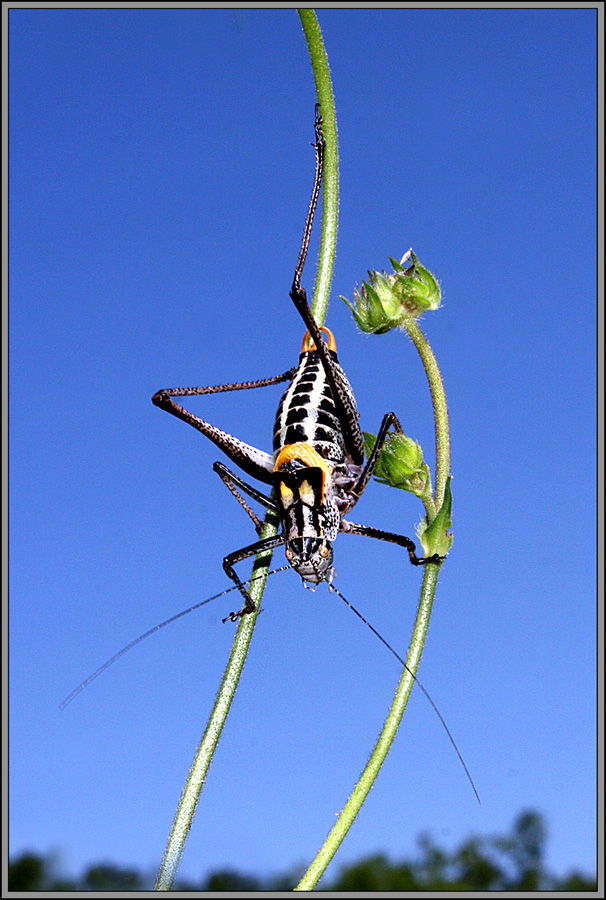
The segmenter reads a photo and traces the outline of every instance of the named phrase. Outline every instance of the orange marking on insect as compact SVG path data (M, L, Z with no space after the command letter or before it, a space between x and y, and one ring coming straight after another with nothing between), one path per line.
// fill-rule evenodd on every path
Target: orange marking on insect
M322 500L324 500L326 480L331 474L330 466L310 444L303 442L299 442L293 444L287 445L281 450L275 462L274 471L280 471L290 460L297 459L306 466L320 468L322 472Z
M303 340L302 349L302 353L313 351L311 350L317 349L309 331L305 335ZM336 352L336 341L332 332L326 326L322 326L320 330L326 334L328 338L328 346L331 351Z

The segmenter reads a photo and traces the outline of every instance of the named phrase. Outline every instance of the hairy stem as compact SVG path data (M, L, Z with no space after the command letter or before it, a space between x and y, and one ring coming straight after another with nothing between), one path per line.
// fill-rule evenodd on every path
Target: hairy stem
M426 636L440 567L432 564L425 567L421 596L413 633L406 660L407 669L403 671L393 702L378 740L370 758L346 805L313 862L295 889L299 891L308 891L313 889L326 869L354 821L376 778L394 740L414 684L413 674L417 673Z
M450 472L450 434L447 401L440 369L432 349L425 335L416 321L412 316L408 316L401 324L415 345L424 366L430 389L434 413L436 448L435 506L437 511L442 506L447 479Z
M404 670L384 726L373 752L347 803L314 860L296 888L297 891L312 890L322 876L356 817L375 780L393 742L412 689L420 661L428 629L430 616L438 580L440 565L428 564L425 568L418 609L406 663L410 671ZM430 345L413 317L403 325L420 353L429 382L433 405L436 436L436 459L435 500L429 495L423 498L428 520L432 521L443 502L446 482L450 469L450 441L447 405L440 371ZM312 46L324 46L314 10L299 10L312 54ZM321 311L319 295L321 281L318 276L315 301ZM322 72L331 88L327 62ZM320 79L316 73L316 82L320 98ZM314 305L314 312L320 324L324 321L319 319ZM336 119L334 138L336 151ZM321 107L326 120L325 108Z
M218 695L187 780L173 824L155 887L158 891L171 889L210 763L216 748L241 675L259 611L272 554L267 551L256 558L252 576L260 576L248 591L256 606L255 612L242 617ZM300 14L307 40L324 122L323 129L326 143L321 246L317 279L312 310L319 325L323 324L326 315L335 257L338 214L338 159L335 110L327 60L321 33L313 10L301 10ZM270 510L265 519L262 539L278 534L279 518Z
M259 576L257 581L252 582L249 592L256 606L256 611L241 618L231 653L213 709L190 771L173 824L155 887L158 891L171 889L203 786L241 675L259 611L271 558L271 552L258 556L253 571L253 577ZM269 511L261 537L271 537L277 532L278 524L277 516Z
M338 167L338 143L335 105L328 62L321 31L315 11L311 9L298 9L308 46L315 80L317 94L323 118L323 131L326 143L324 161L322 228L319 261L312 308L317 323L323 326L326 316L333 273L337 237L339 176Z

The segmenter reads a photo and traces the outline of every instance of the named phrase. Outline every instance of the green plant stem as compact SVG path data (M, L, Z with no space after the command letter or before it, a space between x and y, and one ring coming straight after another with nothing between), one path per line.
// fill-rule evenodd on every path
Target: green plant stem
M380 735L369 761L346 805L313 862L295 889L299 891L308 891L314 888L333 857L358 813L375 780L393 742L413 687L414 681L412 673L417 673L426 636L440 567L432 564L425 567L424 576L418 611L406 661L409 671L405 669L400 680L395 697Z
M356 817L375 780L393 742L412 689L426 639L440 569L440 565L428 564L425 568L417 614L406 661L408 668L404 670L384 726L373 752L351 796L314 860L296 888L297 891L312 890L322 876ZM403 325L418 351L424 366L429 383L433 406L436 437L436 472L435 501L430 492L421 498L424 504L429 525L443 503L446 483L450 470L450 441L447 403L440 371L436 360L428 341L415 320L411 317Z
M431 481L431 476L427 467L428 477L426 488L420 498L424 505L428 523L432 522L436 515L436 507L432 490Z
M324 872L357 815L385 759L394 739L409 698L419 666L426 638L441 565L429 564L425 566L417 614L406 661L407 668L403 672L396 694L382 731L369 761L345 807L316 857L295 890L301 891L313 889ZM450 436L447 403L442 378L435 356L427 339L414 318L410 316L403 324L421 358L428 380L432 399L436 437L436 473L435 502L430 493L422 497L430 525L444 501L444 494L450 470Z
M203 786L241 675L257 618L260 610L261 601L272 554L267 552L257 557L253 570L253 577L260 576L248 589L256 607L256 611L241 618L232 650L213 709L190 771L173 824L155 887L159 891L171 889ZM277 533L279 521L275 513L269 511L261 537L270 537Z
M417 614L406 662L408 669L404 670L392 705L372 755L346 805L312 863L296 888L297 891L312 890L326 869L356 817L375 780L392 744L408 701L419 665L428 629L431 612L441 566L430 564L425 567ZM434 519L443 502L446 483L450 470L450 438L447 403L440 371L431 347L416 321L411 317L403 325L416 347L424 366L429 383L433 406L436 438L436 458L435 501L430 491L422 498L429 524ZM324 45L315 13L311 10L299 10L311 52L313 46ZM316 73L316 82L320 98L320 81ZM330 78L326 62L325 72L330 87ZM336 118L334 138L336 143Z
M435 507L438 511L443 504L446 481L450 473L450 434L447 402L441 373L433 351L426 337L417 322L411 315L403 321L402 326L413 342L421 358L427 377L430 389L434 413L436 448Z
M266 575L255 580L249 590L257 611L241 618L234 643L217 698L188 777L171 831L155 887L158 891L171 889L203 786L241 675L259 611L272 554L267 552L257 556L253 569L253 576ZM338 214L338 159L335 110L327 60L321 33L313 10L301 10L300 14L307 40L324 121L323 127L326 144L325 157L322 228L319 264L312 310L319 325L323 324L327 308L335 256ZM270 510L265 519L262 538L276 536L279 526L279 518Z
M393 742L409 698L419 666L426 638L440 570L440 565L428 564L425 568L417 614L406 661L407 668L403 672L397 691L380 736L368 762L346 805L314 860L296 888L297 891L306 891L314 888L329 864L356 817L375 780ZM430 493L422 498L430 524L443 502L446 482L450 469L450 442L447 403L440 371L431 347L416 321L411 317L404 324L405 329L415 344L424 366L429 383L432 398L436 435L436 484L435 503Z
M323 118L323 131L326 143L324 161L322 229L319 262L312 307L315 319L319 325L323 325L325 320L333 274L338 224L339 180L338 161L338 143L335 104L328 61L321 31L315 11L311 9L298 9L307 42L315 80L317 95Z

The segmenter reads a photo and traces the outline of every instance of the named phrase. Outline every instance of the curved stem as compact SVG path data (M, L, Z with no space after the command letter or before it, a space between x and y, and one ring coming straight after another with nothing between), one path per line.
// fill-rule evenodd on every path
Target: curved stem
M218 695L187 780L173 824L155 887L158 891L171 889L209 766L216 748L241 675L259 611L272 554L266 552L257 557L252 574L257 577L249 591L257 610L241 618L235 640ZM299 10L307 40L324 122L325 156L322 231L319 265L312 309L319 325L323 324L326 315L335 257L338 214L338 158L335 109L326 55L321 33L314 10ZM265 519L262 538L277 535L280 519L270 510Z
M413 342L420 356L425 369L430 389L434 413L436 449L435 505L437 511L442 506L447 479L450 472L450 434L447 402L441 373L433 351L426 337L417 322L412 316L408 316L401 324Z
M426 636L439 573L439 566L430 564L425 567L418 612L405 665L412 671L405 669L400 680L394 699L381 733L367 765L343 810L313 862L295 889L299 891L308 891L313 889L324 872L351 826L372 786L392 744L410 696L414 682L413 674L417 673Z
M213 709L190 771L173 824L155 887L158 891L171 889L203 786L241 675L259 611L272 554L268 552L257 557L253 570L253 576L259 578L250 585L249 592L256 606L256 611L241 618L232 650ZM261 537L270 537L277 533L279 521L275 513L269 510Z
M296 888L297 891L312 890L326 869L356 817L373 784L393 742L412 689L426 638L440 567L430 563L425 568L418 609L406 663L410 671L404 670L392 705L372 755L346 805L314 860ZM429 522L434 518L443 501L447 478L450 470L450 441L447 404L441 376L433 351L413 317L404 326L420 354L429 382L433 405L436 434L436 453L435 506L431 495L423 499ZM331 119L329 110L322 102L323 90L330 103L330 109L335 110L327 61L318 66L314 62L314 51L325 58L324 46L314 10L299 10L309 47L325 124L327 143L326 159L329 160L328 134L334 139L335 155L333 164L338 165L336 150L336 117ZM325 234L328 230L327 197L330 188L335 189L334 226L333 235L336 242L336 221L338 198L338 171L332 182L326 165L322 244L320 265L314 300L314 313L319 324L323 324L328 292L324 296L323 265L332 272L334 253L328 259L323 256Z

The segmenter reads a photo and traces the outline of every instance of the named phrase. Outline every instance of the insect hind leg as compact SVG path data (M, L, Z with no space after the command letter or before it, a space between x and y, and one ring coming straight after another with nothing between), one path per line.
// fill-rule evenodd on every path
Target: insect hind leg
M318 202L323 175L325 141L322 131L322 118L317 104L315 126L316 170L310 205L305 225L303 239L290 293L291 298L312 337L321 360L334 400L337 414L347 449L355 465L362 465L364 458L364 441L359 424L358 415L349 385L345 385L327 348L308 302L306 292L301 283L302 276L310 240L313 222Z
M283 374L258 381L203 387L162 389L152 397L153 404L191 425L211 440L237 465L249 475L267 484L272 484L273 462L272 456L249 445L197 416L175 402L174 397L197 396L239 390L244 390L273 385L292 379L296 371L296 367Z
M295 271L292 291L301 290L301 279L306 259L316 210L323 176L325 141L322 130L322 117L320 111L320 105L316 103L315 133L316 141L314 145L316 152L316 169L313 188L300 251Z

